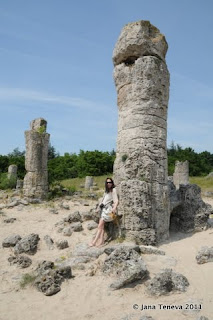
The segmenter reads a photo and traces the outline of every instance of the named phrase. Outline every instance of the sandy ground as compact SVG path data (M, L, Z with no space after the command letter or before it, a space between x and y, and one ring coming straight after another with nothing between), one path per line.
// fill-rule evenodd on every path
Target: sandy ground
M64 282L61 287L61 291L54 296L48 297L39 292L33 287L29 286L24 289L20 289L20 281L23 274L32 272L40 260L50 260L63 259L69 256L77 243L89 243L95 232L87 230L86 226L88 222L83 223L84 231L73 233L71 237L66 237L56 231L55 224L71 212L77 211L87 211L94 206L94 202L88 201L89 206L71 200L66 202L70 205L70 210L60 210L58 215L50 213L48 207L44 205L34 205L21 208L3 209L0 215L0 241L13 234L18 234L23 237L31 233L38 233L40 237L39 247L37 253L31 257L33 261L32 265L26 269L20 269L15 265L10 266L8 258L12 253L12 249L0 247L0 320L23 320L27 319L36 320L84 320L88 319L101 320L138 320L144 315L152 316L154 320L195 320L200 316L205 316L212 320L213 308L213 263L198 265L195 258L198 251L202 246L212 246L213 229L194 234L184 234L178 233L170 235L170 239L158 248L165 251L166 256L154 255L143 255L151 278L163 268L170 268L186 276L190 284L186 293L177 293L156 298L147 295L145 282L115 291L110 291L108 287L111 281L109 277L98 272L93 276L88 276L86 270L73 270L74 278ZM49 251L43 239L45 235L49 235L56 241L60 239L67 239L69 243L69 248L62 250L55 248ZM4 223L3 219L12 217L18 219L13 223ZM213 199L206 198L205 201L213 205ZM141 310L142 306L150 308ZM174 306L179 309L170 309Z

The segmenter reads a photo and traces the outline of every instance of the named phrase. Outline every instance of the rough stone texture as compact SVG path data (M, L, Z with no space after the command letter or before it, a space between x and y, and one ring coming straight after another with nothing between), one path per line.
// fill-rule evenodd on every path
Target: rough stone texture
M83 212L80 213L80 214L83 221L89 220L93 220L93 214L92 209L91 211L87 212L89 211Z
M15 247L17 243L21 240L21 236L19 235L14 235L10 236L4 239L2 243L2 247Z
M196 257L197 263L199 264L203 264L209 262L213 262L213 247L202 247L199 251L197 256Z
M85 181L85 187L84 185L85 189L90 189L91 186L92 188L93 184L93 177L91 176L86 176Z
M150 280L148 285L147 288L148 293L151 295L157 296L169 294L169 293L179 291L184 293L189 285L189 283L185 276L182 275L178 273L173 272L172 269L164 269L152 279Z
M196 320L209 320L207 317L203 316L199 316Z
M147 277L148 273L146 266L144 262L138 253L134 249L124 248L126 247L121 247L116 249L105 259L102 271L105 273L110 274L110 276L114 275L116 278L116 280L110 284L110 289L114 289L113 290L121 288L127 285L136 281L145 279Z
M16 185L16 189L18 190L23 188L23 180L18 179Z
M27 173L24 179L24 185L23 187L25 196L29 197L42 199L47 197L48 189L48 173L47 168L48 152L48 148L50 135L46 131L46 127L47 123L45 119L40 118L32 121L31 124L31 130L25 132L26 147L25 166Z
M12 265L17 264L17 266L21 268L25 268L29 267L32 263L32 261L29 257L25 256L10 256L8 259L8 260L11 266Z
M17 254L25 253L30 255L34 255L37 251L37 246L40 239L38 234L34 234L34 233L23 238L19 241L17 243L14 248L14 253Z
M54 242L52 238L48 235L45 235L44 238L46 244L49 250L55 249L54 248Z
M17 220L15 219L17 218L10 218L2 220L5 222L3 223L12 223Z
M75 211L75 212L70 214L62 220L65 222L71 223L74 222L82 222L82 219L80 214L79 211Z
M183 162L177 161L175 163L175 170L173 176L173 182L177 190L178 188L179 190L179 185L182 184L189 184L189 165L188 161Z
M10 165L8 168L8 179L14 179L15 182L17 179L17 169L18 169L17 165Z
M199 231L206 230L209 216L213 212L213 208L208 204L203 201L201 197L201 189L196 185L189 184L187 185L180 185L179 190L175 191L174 184L172 188L170 183L171 214L170 217L170 231L180 231L184 232Z
M167 130L167 109L169 94L169 74L165 61L165 57L168 46L164 36L159 31L147 21L139 21L126 25L123 29L115 46L113 54L114 67L114 78L117 91L117 99L119 115L116 159L114 165L114 176L119 195L119 214L123 214L123 230L127 238L133 239L142 244L154 244L159 241L168 238L169 222L168 188L167 183L167 150L166 146Z
M61 250L69 247L68 241L66 240L60 240L56 242L56 244L57 248Z
M78 257L89 257L91 259L97 259L102 253L103 255L104 249L102 248L90 247L86 244L82 243L76 245L73 252L72 253L73 256Z
M36 270L36 274L37 276L34 283L38 290L42 292L47 296L51 296L51 295L55 294L61 290L60 286L62 282L66 279L70 279L72 276L71 268L70 266L62 267L56 267L53 262L47 261L43 261L43 262L39 264L38 268Z
M140 248L140 252L143 254L152 254L161 255L165 255L165 252L156 248L157 247L148 246L140 245L139 248Z
M98 226L98 224L94 221L92 221L87 224L87 229L90 230L96 229Z

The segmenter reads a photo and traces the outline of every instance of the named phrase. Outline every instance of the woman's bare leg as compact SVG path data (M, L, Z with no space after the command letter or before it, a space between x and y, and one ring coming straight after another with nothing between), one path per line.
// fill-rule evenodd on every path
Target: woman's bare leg
M97 233L93 241L91 242L90 246L94 246L98 243L97 242L99 243L99 241L102 245L104 238L104 223L105 223L103 219L101 217L99 221L98 229ZM100 240L100 241L97 240L101 239Z

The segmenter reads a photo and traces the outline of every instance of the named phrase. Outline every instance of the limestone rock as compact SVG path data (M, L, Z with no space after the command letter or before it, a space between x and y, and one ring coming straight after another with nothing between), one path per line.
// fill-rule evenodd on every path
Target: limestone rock
M91 220L93 219L93 212L91 211L88 212L87 210L86 212L82 212L80 213L82 221Z
M58 249L62 250L69 247L68 241L66 240L61 240L59 241L58 242L57 240L56 245Z
M189 165L188 161L180 162L181 161L176 161L175 164L175 170L173 176L173 180L174 184L176 187L176 189L179 189L179 185L182 184L189 184Z
M111 283L110 288L113 290L121 288L128 284L132 283L136 281L144 279L147 277L148 273L146 266L144 262L138 253L135 250L122 247L117 249L116 249L105 259L103 267L103 272L107 274L114 275L115 281Z
M209 262L213 262L213 247L202 247L199 251L197 256L196 257L197 263L199 264L203 264Z
M8 259L9 263L12 265L17 264L17 266L21 268L25 268L29 267L32 263L32 261L29 257L25 256L10 256Z
M85 187L84 185L85 189L90 189L91 186L92 188L93 184L93 177L91 176L86 176L85 181Z
M90 230L96 229L98 226L98 224L94 221L90 222L87 224L87 229Z
M35 254L37 250L37 246L40 239L38 234L35 234L33 233L23 238L19 241L17 243L14 248L14 253L17 254L25 253L30 255L34 255Z
M72 276L71 267L66 266L68 267L57 268L54 264L53 262L47 261L42 261L44 262L40 263L36 271L37 276L34 283L38 290L42 292L47 296L51 296L51 295L55 294L61 290L60 286L62 282L66 279L70 279Z
M48 173L47 169L48 151L49 139L50 135L46 131L46 127L47 123L45 119L40 118L32 121L31 124L31 130L25 131L26 149L25 162L25 166L27 173L24 178L24 185L23 187L25 196L33 198L37 198L42 199L47 197L48 187Z
M73 232L73 228L70 226L66 226L68 227L64 227L62 231L64 236L71 236Z
M196 185L189 184L185 185L181 184L177 193L177 199L176 204L174 200L174 196L172 196L173 200L171 213L170 218L170 230L175 231L182 231L186 232L197 231L201 231L206 229L209 216L213 211L212 207L204 202L201 197L201 189Z
M161 255L165 255L165 252L156 248L157 247L148 246L140 245L139 248L140 248L140 252L143 254L154 254Z
M15 247L17 243L21 240L21 236L19 235L14 235L10 236L4 239L2 243L2 247Z
M121 32L113 53L114 69L114 78L117 92L118 110L118 126L117 149L113 172L119 196L119 214L123 215L122 229L127 237L141 244L154 244L169 237L169 208L167 178L167 149L166 145L167 129L167 111L169 92L169 74L165 61L165 57L168 45L164 37L157 28L151 25L149 21L138 21L126 25Z
M8 168L8 179L12 179L14 182L14 187L16 186L17 176L17 169L18 169L17 165L10 165Z
M118 249L123 250L121 249L128 250L134 250L138 252L139 254L140 252L140 247L138 245L130 244L118 244L116 245L108 246L104 249L104 253L107 253L105 254L110 255L114 250Z
M68 215L68 217L64 218L63 221L66 222L72 223L73 222L82 222L82 218L79 212L80 211L75 211L75 212Z
M52 238L48 235L45 235L44 238L46 244L49 250L52 250L54 247L54 242Z
M152 279L149 282L147 289L148 293L151 295L157 296L169 294L169 293L179 291L184 293L189 285L189 283L185 276L182 275L178 273L173 272L172 269L164 269Z
M15 219L17 218L7 218L9 219L4 219L4 223L12 223L17 220Z
M77 244L72 254L77 257L84 256L88 257L92 259L97 259L102 253L103 255L104 249L102 248L90 247L86 244L82 244L84 243L80 244Z

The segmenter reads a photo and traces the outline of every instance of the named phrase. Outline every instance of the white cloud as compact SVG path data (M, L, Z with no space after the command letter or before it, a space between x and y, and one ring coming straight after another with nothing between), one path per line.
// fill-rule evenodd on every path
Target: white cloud
M82 98L77 97L61 96L53 95L48 93L31 90L24 89L18 88L0 88L0 101L6 101L8 102L19 101L27 102L25 101L36 102L40 102L50 104L61 105L71 107L87 109L97 111L101 109L103 111L104 108L109 108L109 106L97 103L93 101Z

